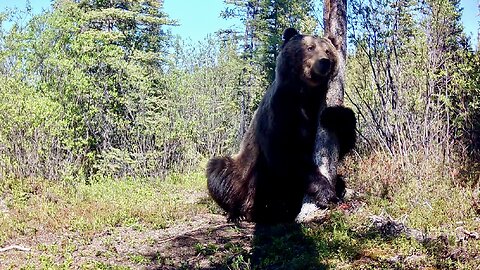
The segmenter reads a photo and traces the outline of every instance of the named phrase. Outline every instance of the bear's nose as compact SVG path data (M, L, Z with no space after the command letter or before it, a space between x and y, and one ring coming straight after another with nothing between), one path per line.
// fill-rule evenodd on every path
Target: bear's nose
M330 71L331 63L329 59L327 58L322 58L324 59L317 60L315 64L314 65L314 70L317 75L324 76L328 75L329 71Z

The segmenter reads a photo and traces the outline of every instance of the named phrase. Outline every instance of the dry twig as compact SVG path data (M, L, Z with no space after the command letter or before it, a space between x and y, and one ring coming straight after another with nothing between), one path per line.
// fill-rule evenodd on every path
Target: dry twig
M0 248L0 252L5 252L13 249L21 251L23 251L27 252L31 250L30 248L24 247L17 245L12 245L2 248Z

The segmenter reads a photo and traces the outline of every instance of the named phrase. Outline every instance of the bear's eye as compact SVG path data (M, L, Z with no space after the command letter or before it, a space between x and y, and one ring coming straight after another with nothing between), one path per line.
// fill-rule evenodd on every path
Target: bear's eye
M311 45L313 46L308 46L307 49L307 51L311 52L314 51L315 47L316 46Z

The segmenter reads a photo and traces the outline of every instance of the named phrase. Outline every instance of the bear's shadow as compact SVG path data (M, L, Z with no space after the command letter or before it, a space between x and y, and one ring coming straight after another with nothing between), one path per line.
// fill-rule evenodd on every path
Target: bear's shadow
M250 260L250 269L327 269L329 266L319 263L316 245L314 240L305 235L300 224L294 223L269 225L256 224L252 244L252 252Z

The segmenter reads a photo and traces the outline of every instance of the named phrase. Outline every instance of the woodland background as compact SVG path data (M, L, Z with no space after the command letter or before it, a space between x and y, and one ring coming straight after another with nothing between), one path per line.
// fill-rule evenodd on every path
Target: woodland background
M293 26L306 33L321 33L318 5L310 1L226 1L231 4L221 16L240 18L244 25L244 31L225 29L199 44L189 44L165 31L165 26L175 24L162 10L161 1L55 1L53 10L26 20L28 11L2 12L1 21L11 20L15 22L11 28L0 33L0 74L2 78L0 102L0 177L38 177L58 181L86 181L94 177L159 177L173 171L186 171L194 169L206 158L235 152L252 114L266 89L273 79L275 61L283 29ZM439 159L440 163L455 160L475 162L480 148L479 103L479 68L478 53L464 34L460 18L459 1L349 1L349 44L346 104L356 110L359 122L359 137L358 154L362 156L377 151L407 161L417 155Z
M294 27L305 33L321 33L321 3L307 0L226 0L228 7L221 16L240 19L244 29L223 29L198 44L193 44L169 33L166 27L177 24L162 10L162 1L146 0L58 0L52 2L52 10L34 16L27 10L10 10L0 13L0 26L9 22L12 27L0 27L0 180L1 224L0 244L22 235L31 235L40 230L38 223L59 216L55 207L35 211L40 217L27 214L38 201L55 202L77 198L83 187L95 187L83 195L102 187L128 189L151 185L161 189L170 183L193 183L205 189L204 166L209 157L234 153L265 90L274 78L274 66L283 30L288 27ZM480 49L473 47L463 30L459 0L350 0L348 4L348 46L345 105L355 110L358 121L358 141L356 149L346 160L342 170L348 176L347 185L363 194L373 213L385 212L394 217L408 215L408 226L439 232L452 231L459 220L472 230L480 230L477 218L480 213ZM159 223L160 216L146 217L145 213L126 208L124 213L106 225L130 224L130 222ZM60 227L98 229L94 221L97 211L92 217L72 216L73 220L54 223L53 230ZM128 197L125 202L135 206L135 197ZM163 203L150 199L144 199L149 203ZM91 201L99 202L96 192Z

